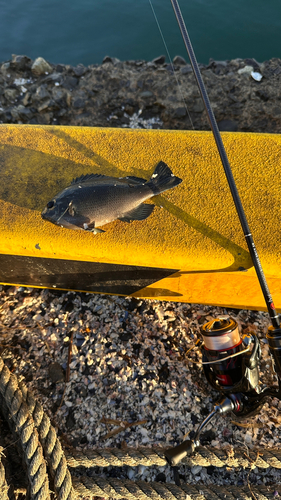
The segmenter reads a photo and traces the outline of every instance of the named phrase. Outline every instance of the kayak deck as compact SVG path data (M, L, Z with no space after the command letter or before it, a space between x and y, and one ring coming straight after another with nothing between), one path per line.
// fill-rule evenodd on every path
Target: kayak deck
M239 308L265 309L264 301L248 251L212 134L207 132L173 131L19 125L0 125L0 231L0 283L126 295L182 302L193 302ZM94 235L88 232L65 229L42 220L40 214L46 203L75 177L89 173L96 173L120 177L130 175L149 179L156 165L161 160L167 163L175 175L184 179L180 185L152 199L156 207L146 221L135 221L129 224L118 220L103 227L105 233ZM279 160L281 153L281 135L266 134L222 133L223 140L237 186L272 295L277 309L281 310L281 258L279 229L281 180L279 174Z

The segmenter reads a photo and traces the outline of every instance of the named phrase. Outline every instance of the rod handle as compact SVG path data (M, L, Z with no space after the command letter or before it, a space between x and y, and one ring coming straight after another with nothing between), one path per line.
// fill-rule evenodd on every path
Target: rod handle
M187 455L191 455L195 450L196 446L194 442L195 441L187 440L181 443L181 444L171 448L166 449L164 453L168 463L173 466L175 466Z
M281 328L273 328L271 325L268 329L267 338L269 346L270 353L273 359L274 363L274 367L275 371L278 376L279 385L280 387L281 379Z

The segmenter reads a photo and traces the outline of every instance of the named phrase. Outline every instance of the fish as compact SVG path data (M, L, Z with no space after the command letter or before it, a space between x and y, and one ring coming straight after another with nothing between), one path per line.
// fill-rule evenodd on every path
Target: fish
M148 218L156 205L143 203L154 196L179 185L183 180L175 176L165 162L160 161L149 180L133 176L122 177L118 178L94 173L82 175L74 179L71 184L60 192L49 201L40 216L45 220L62 227L77 230L90 231L95 234L105 231L99 228L113 221L118 220L129 223L136 221L142 221Z

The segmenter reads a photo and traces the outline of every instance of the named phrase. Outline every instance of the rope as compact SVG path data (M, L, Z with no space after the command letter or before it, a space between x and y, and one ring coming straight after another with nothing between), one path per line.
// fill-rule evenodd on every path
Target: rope
M62 500L84 499L90 496L97 496L106 498L150 500L247 500L254 496L255 500L272 499L274 491L263 486L245 489L231 486L231 493L226 487L182 484L180 487L174 484L140 481L121 480L111 477L94 476L90 470L90 476L77 476L77 470L72 479L68 467L92 467L152 465L166 466L163 448L139 448L86 450L80 451L72 449L64 452L48 417L40 404L22 382L18 383L15 375L10 372L0 356L0 385L1 409L14 434L20 443L26 466L28 479L27 497L33 500L50 500L50 491L45 460L46 459L50 473L50 482L57 499ZM196 465L221 467L226 465L234 467L252 467L253 463L258 467L266 468L271 467L281 468L281 451L276 449L260 450L251 450L248 455L241 449L232 450L228 454L223 450L200 447L197 453L183 461L189 466ZM3 448L0 448L0 498L4 500L14 500L14 490L7 484L4 467L1 460Z
M5 470L4 466L2 462L3 449L4 448L0 447L0 490L1 500L9 500L8 491L8 486L5 475Z
M264 500L273 498L273 490L263 485L258 487L251 487L251 490L231 485L231 490L221 486L213 485L207 487L203 485L193 486L184 483L181 487L173 484L139 481L121 480L114 478L102 478L98 476L90 477L82 476L73 479L76 492L83 497L91 495L103 497L109 497L119 499L125 498L131 500L135 499L146 500L191 500L243 500L250 500L254 493L256 500Z
M50 500L48 479L45 461L43 455L42 447L39 441L38 434L33 421L28 411L27 405L24 403L21 392L18 387L17 379L4 364L2 358L0 358L0 392L4 399L9 411L9 415L14 424L16 432L19 436L24 454L25 462L27 467L30 493L31 500Z
M162 466L168 465L164 455L164 449L159 447L151 448L143 448L141 447L137 449L131 448L120 449L114 448L87 450L80 451L73 449L65 451L67 462L70 468L74 468L83 466L88 468L97 466L102 467L127 465L131 467L140 465L149 466L155 465ZM259 449L255 448L247 452L240 448L231 449L231 453L228 453L222 449L202 447L199 447L196 453L189 457L185 457L181 463L190 466L198 465L206 467L210 466L221 467L227 466L232 467L250 467L253 462L260 468L267 468L272 467L281 469L281 450L276 448L268 449Z
M54 489L59 500L73 500L74 496L70 472L67 467L66 459L60 443L57 437L56 432L42 406L35 398L33 394L27 389L23 382L19 382L19 386L21 390L23 398L27 405L29 412L34 420L34 424L39 433L40 440L42 444L44 452L54 483Z

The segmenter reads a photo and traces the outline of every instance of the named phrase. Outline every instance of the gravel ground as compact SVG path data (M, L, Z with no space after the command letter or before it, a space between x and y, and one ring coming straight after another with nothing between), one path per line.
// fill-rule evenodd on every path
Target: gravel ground
M216 307L81 293L2 286L0 296L0 349L6 364L16 374L24 378L29 388L33 390L56 426L62 442L80 449L108 447L169 446L182 442L184 434L192 433L209 412L219 396L207 384L202 370L200 350L195 349L186 354L200 336L200 326L218 315L229 314L238 321L242 332L253 332L261 339L262 359L260 366L261 383L272 384L275 380L265 338L268 322L267 313L242 310L228 310ZM232 446L245 447L245 453L253 447L277 447L280 439L280 401L274 400L254 417L239 421L232 415L218 417L202 434L202 443L221 448ZM277 488L281 483L281 471L274 469L259 469L253 466L252 470L193 466L179 466L179 478L191 484L197 483L227 485L267 484ZM139 479L174 482L174 470L169 467L125 467L119 468L96 469L94 473ZM69 344L72 337L72 349L69 382L65 383Z

